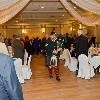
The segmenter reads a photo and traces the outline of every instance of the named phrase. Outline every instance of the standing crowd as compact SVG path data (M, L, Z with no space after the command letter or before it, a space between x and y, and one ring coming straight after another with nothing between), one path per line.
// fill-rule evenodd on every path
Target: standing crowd
M47 34L44 38L40 39L38 37L36 38L29 39L28 35L27 37L26 35L25 39L21 38L20 35L13 35L13 37L12 39L4 38L2 34L0 34L0 71L0 100L23 100L23 96L21 88L21 85L20 85L16 76L14 67L12 58L7 57L9 56L15 58L19 58L22 59L22 66L24 63L24 53L26 52L28 53L27 62L28 64L29 57L32 55L38 55L41 53L45 58L45 65L48 67L49 75L50 78L53 78L53 69L56 76L56 80L58 81L62 80L60 79L59 68L59 59L62 51L64 51L64 49L68 49L69 50L72 57L74 57L78 58L79 55L84 54L87 56L88 56L88 49L92 46L96 46L95 42L95 38L92 37L89 41L87 37L83 35L82 30L79 30L78 33L78 37L73 37L70 33L70 36L68 36L68 33L64 34L65 35L59 34L58 34L55 32L51 32L51 34L49 35ZM9 69L9 71L6 70ZM4 89L4 90L1 89L5 88ZM77 70L76 73L77 75ZM7 56L5 55L9 55ZM78 65L77 66L78 68ZM1 92L2 91L4 92Z

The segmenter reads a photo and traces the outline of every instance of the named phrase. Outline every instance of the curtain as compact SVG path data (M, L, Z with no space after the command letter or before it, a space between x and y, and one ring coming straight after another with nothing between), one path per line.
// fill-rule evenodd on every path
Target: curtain
M69 0L60 0L61 2L65 7L71 14L73 16L78 20L84 24L90 26L94 26L100 23L100 16L82 16L79 12L75 10L73 5L69 2L67 1Z
M11 19L23 9L30 1L31 0L0 0L0 24L2 24L6 22Z
M100 3L99 3L94 0L71 0L73 3L82 8L89 11L94 13L100 15Z
M6 9L11 6L18 1L20 0L0 0L0 10Z

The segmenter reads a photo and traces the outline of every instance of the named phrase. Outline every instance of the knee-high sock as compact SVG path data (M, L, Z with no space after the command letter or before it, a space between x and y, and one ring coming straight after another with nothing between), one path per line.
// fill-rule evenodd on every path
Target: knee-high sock
M49 74L52 74L52 67L49 66L48 69L49 70Z
M54 68L55 75L59 77L59 68L57 67Z

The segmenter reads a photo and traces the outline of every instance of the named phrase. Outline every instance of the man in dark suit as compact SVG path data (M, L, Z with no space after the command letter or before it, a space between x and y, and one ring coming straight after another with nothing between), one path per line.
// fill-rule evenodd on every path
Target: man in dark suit
M83 34L83 31L82 30L78 30L78 37L76 39L76 57L78 58L79 55L84 54L87 56L88 56L88 41L87 36L86 38ZM78 69L76 72L76 76L78 73ZM79 66L78 64L78 68L79 70Z
M84 54L88 56L88 41L87 36L86 38L83 34L83 31L82 30L78 30L78 37L76 39L76 53L77 59L80 54Z
M13 57L15 58L19 58L22 59L22 66L24 63L24 47L20 39L20 36L15 37L17 38L12 42L13 51L14 53Z
M8 57L7 55L3 54L0 53L0 100L24 100L23 97L22 89L17 77L14 66L12 58Z

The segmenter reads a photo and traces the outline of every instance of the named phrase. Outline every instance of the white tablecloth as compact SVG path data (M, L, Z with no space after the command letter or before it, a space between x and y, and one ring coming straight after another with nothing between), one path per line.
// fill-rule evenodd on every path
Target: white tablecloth
M100 56L92 56L94 57L89 57L89 62L93 67L94 65L95 70L100 64Z

